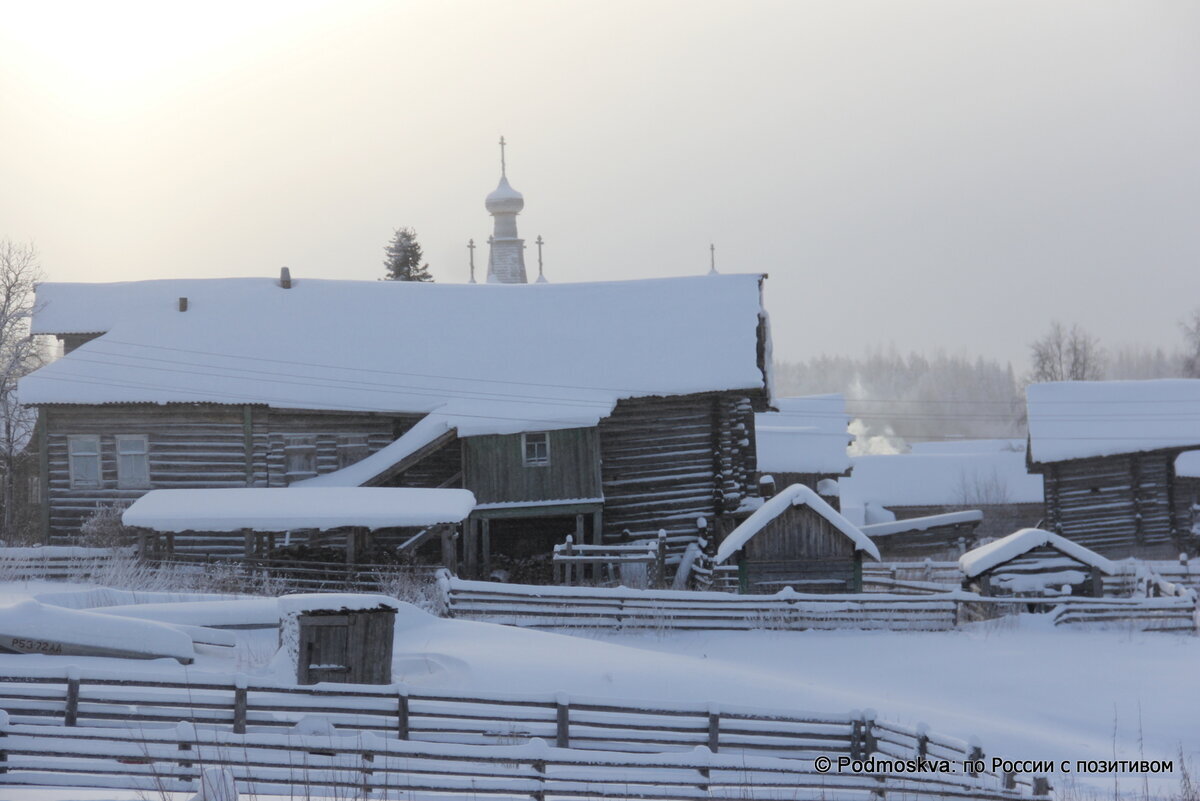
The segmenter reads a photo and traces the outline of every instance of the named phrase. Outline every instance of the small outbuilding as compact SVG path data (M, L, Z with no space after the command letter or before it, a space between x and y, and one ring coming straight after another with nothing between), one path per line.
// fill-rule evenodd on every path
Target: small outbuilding
M862 553L879 560L879 552L872 541L811 489L803 484L793 484L763 504L721 542L714 560L719 564L736 557L739 576L739 591L743 593L771 593L788 586L802 592L860 592L862 587Z
M959 565L964 575L963 588L987 596L1041 596L1067 594L1095 597L1103 596L1103 576L1116 574L1117 568L1110 560L1055 533L1039 529L1026 528L972 550L960 557Z
M281 645L296 666L296 682L302 685L330 682L365 684L392 684L392 660L397 602L386 596L363 594L296 594L279 598Z

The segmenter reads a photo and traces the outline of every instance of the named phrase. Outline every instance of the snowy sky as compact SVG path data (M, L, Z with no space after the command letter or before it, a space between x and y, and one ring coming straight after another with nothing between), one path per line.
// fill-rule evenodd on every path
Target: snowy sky
M696 274L707 270L710 240L722 271L766 271L778 355L791 360L824 353L861 353L869 344L981 354L1018 362L1051 317L1083 324L1106 341L1177 345L1179 319L1200 300L1200 2L1041 0L786 2L391 2L22 3L0 0L0 236L35 241L51 280L108 280L273 274L288 264L295 275L371 279L382 275L382 249L395 226L414 226L438 281L465 281L468 237L482 245L491 229L482 201L498 180L498 136L509 140L509 176L527 200L519 222L536 273L535 236L546 237L546 273L554 282Z

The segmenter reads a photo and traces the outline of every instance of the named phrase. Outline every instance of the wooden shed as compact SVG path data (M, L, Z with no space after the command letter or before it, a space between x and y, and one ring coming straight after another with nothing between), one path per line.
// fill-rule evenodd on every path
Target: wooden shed
M1103 576L1116 574L1116 567L1108 559L1080 545L1051 532L1039 529L1026 528L973 550L960 557L959 564L964 575L963 588L987 596L1044 596L1065 594L1062 589L1067 586L1071 595L1098 597L1103 596Z
M1178 457L1200 448L1200 379L1163 379L1142 381L1088 381L1035 384L1027 388L1029 431L1027 459L1030 472L1043 474L1045 485L1045 528L1111 557L1172 558L1182 551L1197 552L1195 479L1180 475Z
M872 541L804 484L793 484L766 502L740 525L720 544L715 559L718 564L736 557L739 570L739 591L743 593L772 593L787 586L801 592L841 593L862 591L862 556L864 552L878 561L879 553Z
M384 596L348 594L301 594L280 597L281 624L280 639L296 666L296 682L303 685L330 682L365 684L392 684L392 660L397 602Z

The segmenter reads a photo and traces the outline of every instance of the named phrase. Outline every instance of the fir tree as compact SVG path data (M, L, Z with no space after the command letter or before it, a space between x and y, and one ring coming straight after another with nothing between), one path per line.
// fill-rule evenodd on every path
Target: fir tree
M422 262L423 251L420 245L417 241L415 231L408 227L401 227L396 230L392 239L385 248L385 258L384 265L387 270L385 280L430 282L434 280L429 272L429 265Z

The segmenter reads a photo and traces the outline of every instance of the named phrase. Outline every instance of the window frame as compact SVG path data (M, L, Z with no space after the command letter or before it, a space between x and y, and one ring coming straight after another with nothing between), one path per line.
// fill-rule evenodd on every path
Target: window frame
M528 432L522 433L522 463L525 468L532 468L549 467L551 463L551 450L549 432ZM539 446L544 446L544 454L535 453ZM531 447L536 450L531 457ZM531 438L541 438L539 442Z
M290 484L294 480L304 480L318 475L318 450L317 435L313 434L282 434L283 465L285 481ZM310 454L311 464L311 470L293 470L292 459L294 453L304 450Z
M114 439L114 449L117 471L117 487L124 489L141 489L151 487L149 455L149 443L147 434L115 434ZM144 463L144 476L139 476L135 478L126 476L122 464L122 456L142 456ZM121 448L122 440L126 441L137 440L141 442L142 448L141 452L124 453Z
M103 467L102 462L101 439L98 434L75 434L67 436L67 448L69 483L71 489L99 489L103 487ZM94 482L89 480L86 481L80 477L76 462L77 458L94 458L96 466ZM94 442L94 452L77 452L76 443Z
M364 459L371 454L368 434L338 434L337 439L337 470L343 469ZM362 454L351 460L350 456L356 453Z

